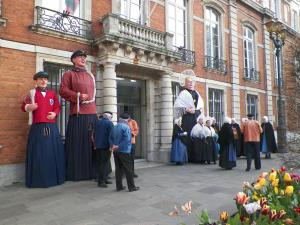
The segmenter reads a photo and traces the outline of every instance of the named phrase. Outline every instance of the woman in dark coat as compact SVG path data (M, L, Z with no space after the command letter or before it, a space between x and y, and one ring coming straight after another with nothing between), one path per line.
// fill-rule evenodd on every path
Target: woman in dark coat
M205 131L206 126L204 125L205 119L204 115L200 115L197 119L197 123L193 128L191 132L191 137L193 142L193 146L190 156L191 154L191 159L188 161L195 163L205 163L205 161L210 161L210 158L207 151L207 144L206 140Z
M181 127L181 118L175 120L174 129L173 127L172 145L170 161L176 163L176 165L182 165L187 162L188 162L188 158L186 145L183 143L186 141L187 133L186 131L185 133Z
M237 157L239 157L246 154L243 153L243 143L241 130L239 125L233 117L231 122L234 134L234 145L236 149L236 153Z
M261 135L261 142L260 140L261 146L261 152L264 153L265 153L265 158L270 159L271 157L271 152L275 153L276 151L277 153L277 146L276 142L273 128L272 124L268 121L268 117L266 116L263 117L263 122L261 125L263 132Z
M231 124L230 118L226 117L225 116L224 122L219 133L219 139L218 141L220 145L220 151L219 166L225 169L231 169L236 166L236 151L234 145L234 136Z

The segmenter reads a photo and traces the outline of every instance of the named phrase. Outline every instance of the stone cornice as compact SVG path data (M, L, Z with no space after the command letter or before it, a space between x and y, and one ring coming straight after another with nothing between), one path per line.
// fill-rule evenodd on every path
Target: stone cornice
M261 5L252 0L238 0L241 2L245 4L250 8L251 8L265 16L269 17L273 17L274 13L269 9L265 7L264 7Z

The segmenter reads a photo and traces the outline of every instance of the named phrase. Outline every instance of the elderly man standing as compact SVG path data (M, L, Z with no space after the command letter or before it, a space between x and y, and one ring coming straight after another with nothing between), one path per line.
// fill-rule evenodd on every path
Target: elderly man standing
M242 123L241 130L241 131L244 135L245 150L247 161L247 166L246 171L250 171L252 158L254 157L255 167L257 170L261 169L260 148L260 134L262 133L262 129L258 121L254 120L254 115L252 114L247 114L248 120Z
M116 187L117 191L121 191L125 189L122 184L122 176L124 172L126 177L129 192L140 190L138 186L136 188L133 176L133 166L131 154L131 131L128 122L130 116L124 113L120 115L120 118L118 123L111 131L109 139L110 145L114 155L115 167Z

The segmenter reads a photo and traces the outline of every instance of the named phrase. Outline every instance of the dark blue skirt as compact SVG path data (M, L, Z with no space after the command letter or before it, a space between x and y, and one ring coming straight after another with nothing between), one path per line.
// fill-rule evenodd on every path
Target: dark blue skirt
M91 179L95 177L94 173L93 160L92 153L93 155L92 143L91 138L95 123L97 118L96 114L82 114L78 115L71 115L69 118L66 135L65 147L66 153L66 176L67 180L75 181L82 180L86 180Z
M172 144L171 154L171 158L170 160L171 162L182 163L186 163L188 160L187 149L186 147L179 138L175 138Z
M41 123L37 124L33 124L30 129L27 146L26 171L26 186L32 188L44 188L53 186L61 184L65 181L65 161L63 145L61 140L57 126L55 123Z

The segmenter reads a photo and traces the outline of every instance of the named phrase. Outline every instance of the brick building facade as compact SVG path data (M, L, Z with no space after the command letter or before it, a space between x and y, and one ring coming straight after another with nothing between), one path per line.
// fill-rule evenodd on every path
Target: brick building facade
M142 129L138 138L137 158L153 161L167 161L169 156L173 123L173 102L186 76L194 76L195 84L205 103L204 115L215 116L220 124L224 116L234 117L239 121L249 112L254 113L259 121L266 114L276 126L277 115L276 102L277 95L275 62L273 52L274 48L269 38L265 23L275 17L288 27L287 46L293 46L293 42L298 35L299 27L299 1L269 0L265 1L239 0L106 0L97 1L93 0L75 1L69 6L65 4L65 0L46 0L18 1L0 0L0 88L1 92L0 125L0 185L20 180L23 176L28 128L27 121L27 114L20 111L20 105L24 96L33 85L32 76L36 71L45 70L50 74L50 88L57 90L63 73L71 66L70 55L75 49L84 49L88 54L88 67L96 77L97 89L96 101L98 113L109 110L115 114L115 120L122 111L130 111L134 113ZM294 63L290 52L286 46L283 53L284 81L290 92L294 91L293 84ZM62 136L64 137L69 105L60 98L63 107L58 122ZM295 100L288 98L289 93L285 93L286 108L297 107ZM288 120L289 130L297 130L297 123ZM288 118L290 110L286 110Z

